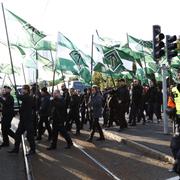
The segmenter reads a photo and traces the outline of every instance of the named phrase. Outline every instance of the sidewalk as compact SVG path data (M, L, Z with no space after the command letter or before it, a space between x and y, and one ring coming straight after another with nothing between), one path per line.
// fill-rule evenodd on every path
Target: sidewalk
M145 153L149 153L151 155L155 156L156 158L164 160L168 162L173 163L174 159L173 161L171 150L170 147L170 143L172 136L172 125L173 124L169 123L169 134L164 134L163 129L163 122L158 123L157 125L156 120L154 123L150 122L143 125L141 123L137 123L137 125L135 126L130 126L126 129L120 132L118 132L119 128L120 127L114 126L110 128L105 128L104 132L106 136L114 139L118 141L125 141L123 142L134 147L140 149Z

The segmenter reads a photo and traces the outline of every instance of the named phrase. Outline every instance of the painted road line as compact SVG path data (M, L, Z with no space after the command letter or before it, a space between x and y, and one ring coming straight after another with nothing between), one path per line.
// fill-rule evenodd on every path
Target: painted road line
M168 179L165 180L180 180L180 176L176 176Z

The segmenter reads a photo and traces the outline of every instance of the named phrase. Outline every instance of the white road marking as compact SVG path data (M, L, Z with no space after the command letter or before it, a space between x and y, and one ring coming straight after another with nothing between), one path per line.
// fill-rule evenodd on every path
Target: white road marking
M176 176L168 179L165 180L180 180L180 176Z

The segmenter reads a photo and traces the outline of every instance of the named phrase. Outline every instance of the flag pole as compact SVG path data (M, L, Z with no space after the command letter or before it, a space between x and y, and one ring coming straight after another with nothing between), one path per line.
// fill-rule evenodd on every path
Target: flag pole
M6 73L3 78L2 86L1 87L3 88L5 81L6 77Z
M91 89L92 87L92 80L93 66L93 51L94 39L94 35L92 35L92 39L91 50L91 70L90 68L91 72Z
M11 51L10 45L8 32L7 27L6 19L4 9L3 3L1 3L3 15L4 22L6 34L7 41L9 54L11 66L13 77L14 83L14 87L16 94L17 92L17 88L15 76L13 63ZM18 106L20 106L19 99L18 101Z
M50 51L52 63L53 76L52 87L52 95L53 95L55 83L55 80L56 68L54 60L51 49Z
M24 67L23 63L22 62L22 68L24 80L24 81L26 85L26 79Z

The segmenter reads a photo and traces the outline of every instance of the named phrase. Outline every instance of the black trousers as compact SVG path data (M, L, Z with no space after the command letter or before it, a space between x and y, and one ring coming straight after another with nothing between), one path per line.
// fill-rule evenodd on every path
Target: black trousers
M48 116L40 116L40 119L38 125L38 137L41 137L42 136L44 132L44 128L43 124L45 124L45 128L47 129L49 137L51 137L52 133L52 132L49 120L48 121Z
M30 147L30 148L33 152L35 149L35 144L34 135L34 131L33 124L31 123L26 124L21 122L20 122L18 126L17 130L15 134L16 135L15 140L15 145L14 149L19 150L19 148L21 141L21 136L26 130L27 134L27 139L29 143Z
M55 148L56 148L57 144L58 136L58 132L60 132L61 136L66 140L67 144L72 144L72 142L71 138L66 129L64 126L65 125L59 125L55 124L54 126L53 124L52 133L52 141L51 146Z
M96 128L97 129L100 135L100 138L104 138L104 135L101 127L99 123L99 118L94 118L93 121L92 127L92 131L90 135L90 139L92 140L95 132L96 132Z
M35 109L34 111L33 109L32 114L33 126L34 130L34 134L36 137L37 133L38 121L39 120L38 115Z
M2 117L1 126L3 140L3 144L4 143L8 145L9 143L9 139L8 135L15 139L15 133L10 129L11 127L11 122L13 118L13 116L4 116Z
M71 110L69 111L68 122L67 121L66 126L67 130L71 130L73 122L75 122L76 126L76 132L80 132L80 126L79 111L77 110Z

